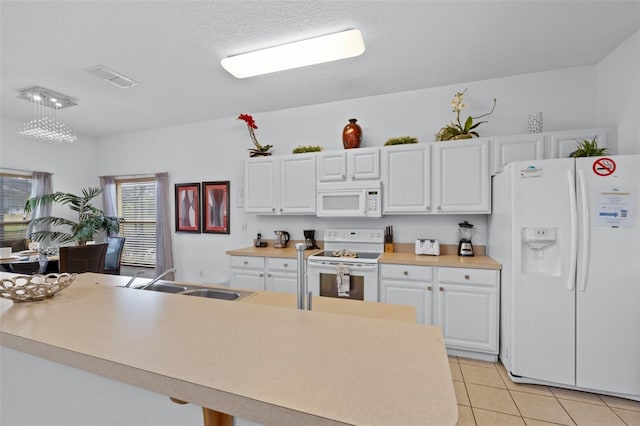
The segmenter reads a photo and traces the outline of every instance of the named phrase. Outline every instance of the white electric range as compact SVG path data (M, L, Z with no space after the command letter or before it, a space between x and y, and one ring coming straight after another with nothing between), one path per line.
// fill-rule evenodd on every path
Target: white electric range
M309 256L307 263L307 272L308 288L314 295L371 301L378 301L379 297L378 284L378 260L384 249L384 233L382 229L326 229L324 235L324 251Z

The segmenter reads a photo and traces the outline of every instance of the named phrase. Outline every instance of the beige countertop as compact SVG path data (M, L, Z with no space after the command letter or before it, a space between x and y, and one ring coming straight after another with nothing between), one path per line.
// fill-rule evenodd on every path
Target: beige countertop
M492 269L497 270L501 269L501 264L487 256L462 257L455 254L446 254L438 256L415 255L414 253L402 252L396 252L392 253L384 253L378 261L382 264L401 264L427 266L468 268L485 269Z
M487 256L462 257L455 254L445 254L438 256L432 256L416 255L412 252L399 252L385 253L379 259L380 264L403 264L429 266L452 267L466 268L489 269L500 270L501 266L498 262ZM263 248L249 247L231 250L226 251L226 255L241 256L268 257L295 258L297 253L294 247L280 248L274 248L270 246ZM319 250L304 250L305 258L319 251Z
M67 289L47 300L3 307L0 319L1 345L226 413L267 424L381 424L455 425L457 418L457 406L442 335L438 328L411 323L321 312L322 307L337 312L345 308L329 308L353 301L314 299L314 312L288 308L291 298L260 292L241 303L121 288L129 277L84 273ZM1 273L0 279L13 274Z
M275 248L271 246L258 248L253 246L238 249L234 249L226 251L226 255L241 256L264 257L291 258L294 259L297 257L297 252L293 244L289 243L287 248ZM312 254L319 252L321 249L311 249L303 251L305 258L309 257Z

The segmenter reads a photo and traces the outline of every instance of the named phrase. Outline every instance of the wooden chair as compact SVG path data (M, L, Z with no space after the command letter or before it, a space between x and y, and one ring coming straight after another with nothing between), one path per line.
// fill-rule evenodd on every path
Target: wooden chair
M104 274L111 274L120 275L120 267L123 250L123 247L125 242L125 238L121 237L107 237L107 250L105 260Z
M23 251L27 249L27 240L25 239L19 239L17 240L0 240L0 247L10 247L12 248L12 252L18 252Z
M108 243L79 246L65 246L59 248L59 272L78 273L91 272L100 273L104 272L106 252Z

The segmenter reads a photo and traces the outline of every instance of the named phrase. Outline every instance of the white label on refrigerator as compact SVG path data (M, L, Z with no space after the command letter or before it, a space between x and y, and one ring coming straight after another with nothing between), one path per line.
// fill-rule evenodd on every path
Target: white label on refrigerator
M617 228L619 227L630 228L635 226L635 212L634 212L636 192L627 189L616 187L599 190L595 216L595 226L600 226Z
M539 178L543 176L543 169L531 165L527 167L520 170L520 178L526 179L527 178Z

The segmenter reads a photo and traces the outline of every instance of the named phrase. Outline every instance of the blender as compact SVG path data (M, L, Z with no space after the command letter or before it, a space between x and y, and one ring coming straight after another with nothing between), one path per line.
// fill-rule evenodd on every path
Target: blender
M474 225L470 224L467 220L462 223L458 223L458 236L459 240L458 251L458 256L474 256L473 246L471 240L475 232Z
M303 232L305 239L305 250L312 249L316 249L320 248L317 245L315 238L315 230L303 230Z

